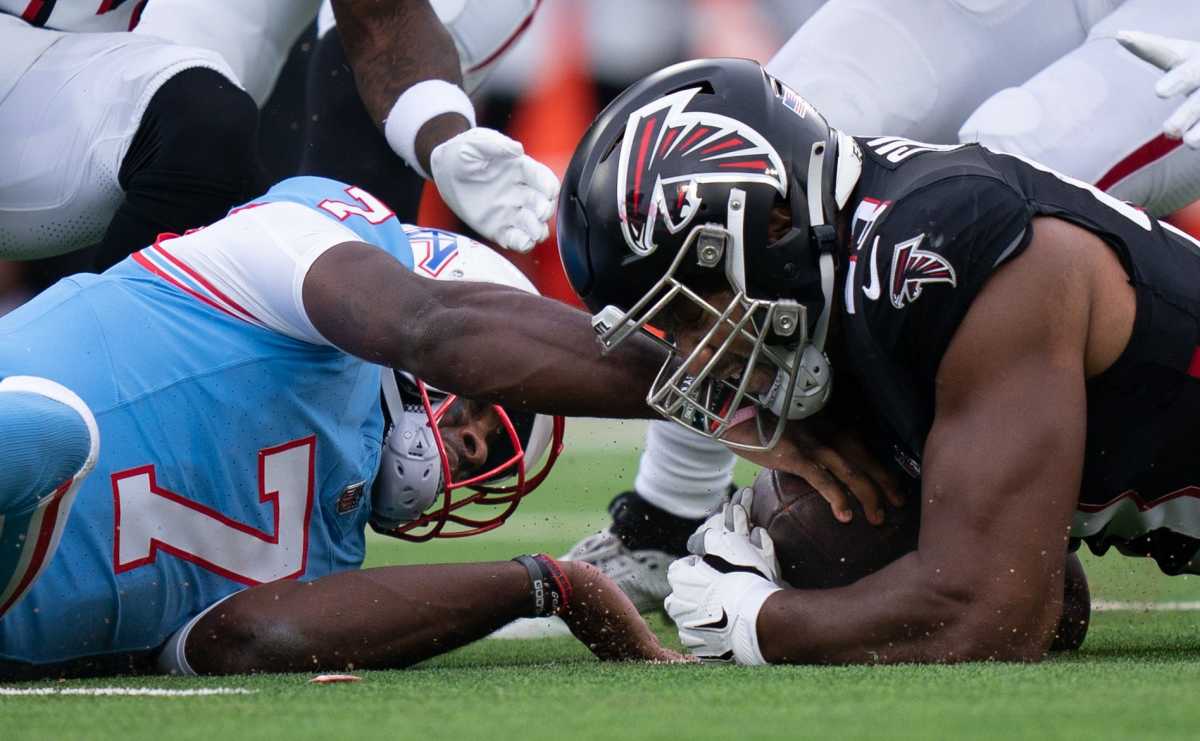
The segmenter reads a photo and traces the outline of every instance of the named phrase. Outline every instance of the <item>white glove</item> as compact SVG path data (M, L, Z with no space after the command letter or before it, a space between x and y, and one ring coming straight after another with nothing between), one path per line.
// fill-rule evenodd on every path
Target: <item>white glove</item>
M765 600L780 588L763 577L747 572L721 573L704 562L701 557L693 555L676 561L668 568L668 579L673 590L664 601L665 609L676 624L681 642L694 655L703 661L734 662L741 665L762 665L767 663L761 652L756 627L758 615Z
M739 491L723 509L706 520L689 539L687 545L689 552L698 556L709 555L718 558L735 567L753 570L771 582L779 583L780 568L772 539L763 528L757 527L752 530L749 525L753 494L749 487Z
M1163 124L1163 132L1171 138L1182 139L1190 147L1200 149L1200 43L1181 39L1176 39L1138 31L1119 31L1116 39L1130 52L1166 72L1155 85L1155 92L1159 97L1167 98L1182 94L1188 96L1184 102Z
M560 183L548 167L525 154L520 143L493 129L474 127L442 143L432 150L430 157L432 177L444 201L466 223L486 238L507 249L524 253L549 236L548 221L553 213Z

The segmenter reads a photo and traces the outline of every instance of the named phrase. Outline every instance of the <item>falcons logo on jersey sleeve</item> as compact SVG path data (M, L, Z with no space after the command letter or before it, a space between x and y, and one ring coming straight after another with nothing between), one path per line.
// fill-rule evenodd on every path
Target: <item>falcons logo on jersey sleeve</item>
M618 168L618 209L624 237L631 250L640 255L650 255L658 246L654 239L655 229L661 224L673 235L692 222L701 204L697 184L716 182L753 182L771 185L785 198L787 187L782 159L763 135L739 120L709 112L686 112L685 107L699 91L698 87L683 90L655 100L631 114L626 124Z
M918 249L926 234L921 235L895 245L891 269L890 292L891 302L895 308L900 309L919 298L925 285L933 283L946 283L956 287L956 274L952 265L942 256L934 252Z

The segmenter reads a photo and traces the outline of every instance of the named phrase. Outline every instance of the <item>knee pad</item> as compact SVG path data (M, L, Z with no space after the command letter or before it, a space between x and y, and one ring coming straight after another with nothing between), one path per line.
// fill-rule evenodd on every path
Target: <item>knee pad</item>
M99 449L99 434L95 419L87 405L75 394L61 385L43 378L28 376L11 376L0 382L0 438L5 442L0 448L0 618L24 596L52 560L65 528L74 499L97 460Z
M128 192L140 186L146 187L211 190L234 194L236 198L251 197L262 186L256 144L258 109L251 96L222 74L211 69L198 67L179 72L157 90L143 114L138 130L121 164L117 182Z
M44 378L29 376L11 376L0 382L0 437L5 441L0 450L0 515L29 511L65 485L81 481L94 466L99 453L99 433L95 418L85 402L64 386Z

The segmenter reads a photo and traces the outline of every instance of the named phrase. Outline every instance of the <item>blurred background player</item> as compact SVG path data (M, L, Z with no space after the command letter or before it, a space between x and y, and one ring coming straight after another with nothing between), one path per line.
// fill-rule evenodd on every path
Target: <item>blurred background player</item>
M166 231L179 232L211 221L270 182L260 166L257 151L257 107L272 90L288 49L317 13L317 2L196 3L190 0L91 4L4 0L0 31L11 57L0 79L1 160L13 163L0 179L0 256L26 258L76 252L71 258L43 269L43 282L77 269L105 268ZM384 3L338 0L332 10L341 18L358 96L391 148L420 174L430 173L458 214L479 233L503 245L526 249L545 235L558 184L552 172L521 153L520 146L497 132L474 126L474 109L461 88L460 58L453 39L424 0Z
M528 571L509 566L386 569L322 582L362 565L367 522L381 532L421 539L453 531L484 531L500 524L518 500L544 478L532 466L561 447L562 424L532 411L645 415L640 395L621 391L647 383L662 352L650 343L602 361L585 314L538 296L525 277L492 249L453 234L407 227L367 191L323 178L285 180L216 223L181 237L164 236L102 275L83 274L64 280L0 320L0 410L6 429L0 534L6 612L0 618L1 671L16 675L143 668L167 638L211 605L250 586L292 579L318 584L308 590L271 583L268 597L247 597L260 621L297 632L273 637L215 614L206 628L227 636L232 653L212 657L208 667L295 668L314 652L336 654L371 630L394 634L359 655L368 665L403 665L482 635L533 608ZM601 601L590 608L634 615L633 608L600 576L568 566L567 579ZM500 506L500 515L483 521L462 508L485 500ZM624 626L646 651L660 651L646 627ZM562 585L559 603L545 598L536 613L567 609L569 587ZM540 560L543 581L563 576L551 559ZM364 608L331 621L331 613L355 603ZM234 597L226 609L246 616L245 603ZM464 589L463 601L427 603ZM305 612L315 594L334 600ZM475 588L489 577L511 587ZM477 494L470 486L511 484ZM246 631L267 640L248 647Z

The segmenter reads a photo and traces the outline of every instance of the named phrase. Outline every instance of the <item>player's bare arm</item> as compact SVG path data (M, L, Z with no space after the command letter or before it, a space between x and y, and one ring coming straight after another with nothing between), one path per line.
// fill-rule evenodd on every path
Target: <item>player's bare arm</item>
M408 666L483 637L517 617L532 615L531 576L524 565L512 561L495 563L397 566L338 573L311 582L281 581L245 590L226 600L202 618L188 635L186 651L190 668L202 674L391 668ZM684 657L663 647L616 584L588 564L560 563L570 583L571 597L560 613L576 635L602 660L684 661Z
M304 281L303 300L310 319L322 335L341 348L364 359L407 370L434 386L469 398L572 416L649 417L643 393L663 359L663 350L642 338L604 357L600 354L587 315L564 304L487 284L435 281L415 276L384 251L364 243L346 243L330 249L314 262Z
M462 76L458 55L451 37L426 0L334 0L333 6L347 55L353 69L359 93L373 121L381 127L400 94L417 82L438 78L461 86ZM470 128L470 122L459 113L445 113L431 119L422 126L416 137L416 156L422 168L429 173L429 154L436 145ZM400 52L420 48L420 54Z
M974 303L939 366L935 421L925 449L919 549L849 587L824 591L781 590L767 599L757 621L763 656L770 662L934 662L984 659L1038 660L1049 647L1061 610L1061 596L1067 533L1080 486L1085 428L1085 379L1113 363L1129 335L1133 316L1133 294L1116 259L1092 235L1058 220L1038 219L1028 252L997 272Z

